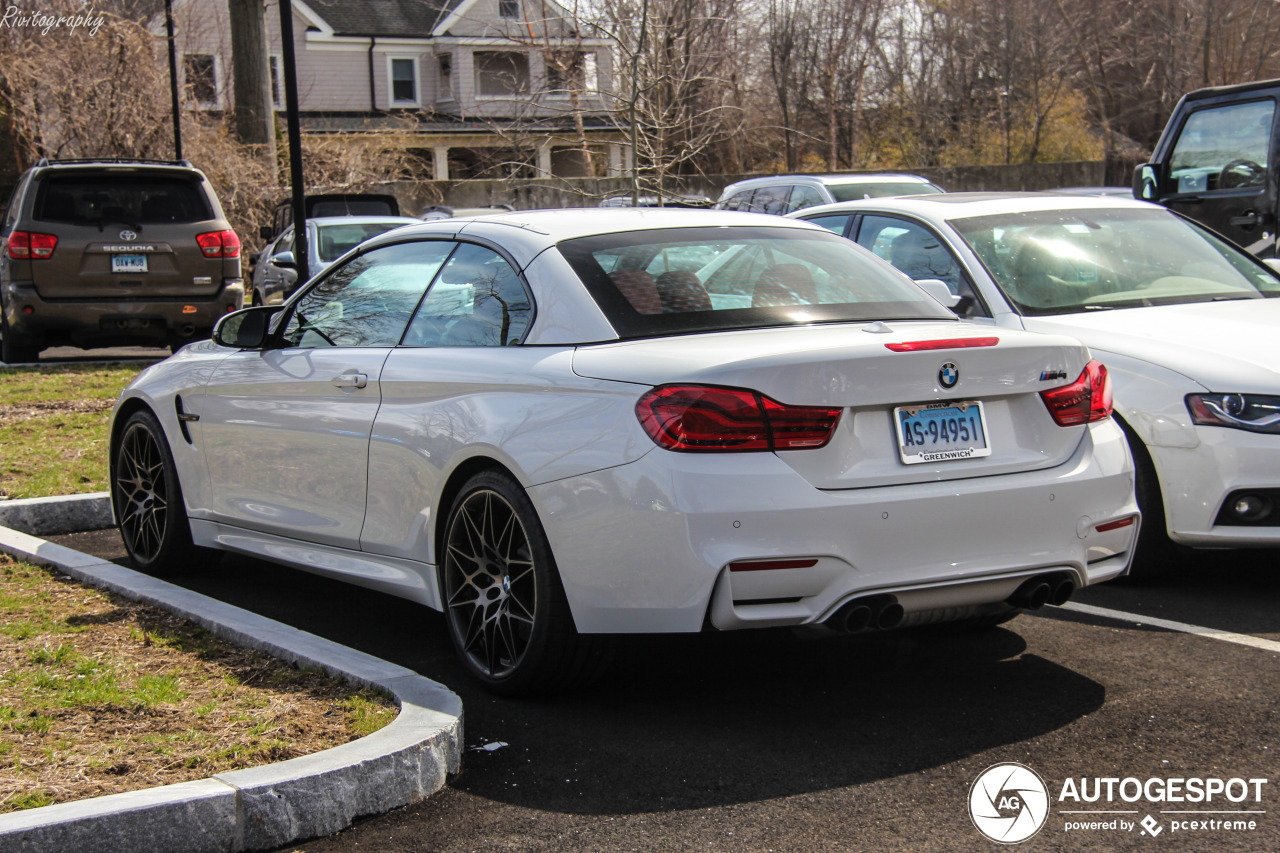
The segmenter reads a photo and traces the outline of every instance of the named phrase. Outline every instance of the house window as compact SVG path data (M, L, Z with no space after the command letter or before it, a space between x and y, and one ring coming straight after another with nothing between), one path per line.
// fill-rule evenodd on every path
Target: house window
M597 80L595 54L588 52L566 51L553 51L546 57L546 70L549 90L565 95L568 91L586 92L596 91Z
M283 75L283 67L282 56L273 53L269 58L269 66L272 104L274 109L281 110L286 109L285 87Z
M447 99L453 97L452 74L453 57L451 53L445 53L438 56L438 62L440 82L440 98Z
M520 4L519 0L499 0L499 13L501 18L508 19L516 19L520 18Z
M512 51L481 51L474 54L476 74L476 87L478 96L502 96L526 93L528 89L528 60L525 54Z
M398 58L394 57L389 59L391 106L396 107L416 106L419 104L417 62L416 58Z
M196 104L203 107L218 107L218 91L215 56L207 54L186 54L183 59L184 82Z

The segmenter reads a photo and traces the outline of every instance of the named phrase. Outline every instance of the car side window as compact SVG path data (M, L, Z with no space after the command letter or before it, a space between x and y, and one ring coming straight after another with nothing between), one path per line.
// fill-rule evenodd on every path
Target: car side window
M0 227L0 235L8 235L15 225L22 199L24 190L30 179L30 172L18 182L12 193L6 207L3 223Z
M914 280L936 279L945 282L953 294L961 296L963 300L953 309L963 316L990 316L969 281L947 247L935 234L919 224L894 217L866 215L862 218L856 241Z
M791 187L787 184L782 186L762 187L757 189L752 201L750 210L775 215L784 215L789 211L788 202Z
M1170 188L1177 193L1193 193L1256 186L1265 186L1275 105L1271 100L1232 104L1199 110L1189 115L1179 134L1170 157Z
M517 344L522 340L532 318L532 304L518 274L500 254L488 248L473 244L461 244L440 270L412 321L404 338L405 346L505 346Z
M734 194L722 204L722 209L733 210L750 210L751 198L755 190L749 189Z
M844 236L850 220L853 218L852 214L831 214L833 215L815 216L804 220L827 229L838 235Z
M796 185L793 189L790 198L789 207L791 211L803 209L817 205L823 204L827 201L816 188L803 185Z
M302 348L345 347L390 347L398 344L414 311L431 281L454 247L452 242L419 241L377 248L351 259L320 279L298 301L284 328L283 336L286 346Z

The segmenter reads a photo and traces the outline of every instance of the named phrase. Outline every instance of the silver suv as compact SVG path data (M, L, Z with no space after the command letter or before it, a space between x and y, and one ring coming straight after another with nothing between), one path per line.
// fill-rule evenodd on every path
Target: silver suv
M0 229L4 250L0 262L0 361L7 363L34 361L43 348L60 345L91 346L134 344L178 346L208 335L219 317L242 306L244 291L240 261L241 242L229 224L206 176L186 161L88 160L41 161L18 180Z
M937 193L944 192L942 188L919 176L907 174L883 173L869 174L790 175L753 178L737 182L726 187L715 205L717 209L738 210L783 215L815 205L882 197Z

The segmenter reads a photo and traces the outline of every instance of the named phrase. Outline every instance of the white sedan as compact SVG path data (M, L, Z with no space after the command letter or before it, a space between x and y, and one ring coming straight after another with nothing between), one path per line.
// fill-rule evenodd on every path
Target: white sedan
M1178 561L1181 546L1205 548L1280 546L1280 298L1280 281L1274 269L1199 226L1160 207L1128 199L1016 193L976 193L868 201L811 208L796 215L857 241L917 280L944 280L957 300L955 309L969 318L1001 329L1016 328L1079 337L1108 367L1115 385L1115 413L1131 444L1138 474L1138 496L1145 520L1133 574L1153 574Z
M248 554L399 595L442 611L467 669L493 690L520 693L561 686L595 667L607 634L808 625L848 633L943 621L994 624L1126 571L1139 525L1131 457L1112 412L1107 371L1074 339L967 324L871 254L817 227L772 216L711 211L594 209L516 213L427 223L374 237L278 305L246 309L223 318L211 341L190 346L140 375L123 393L113 413L110 450L114 510L131 557L144 570L180 569L211 549Z

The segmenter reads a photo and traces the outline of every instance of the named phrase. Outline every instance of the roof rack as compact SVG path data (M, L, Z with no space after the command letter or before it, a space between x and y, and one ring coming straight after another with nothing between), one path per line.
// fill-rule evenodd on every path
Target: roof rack
M180 166L190 168L194 168L192 163L186 159L176 160L169 160L134 158L109 158L105 157L97 158L49 158L45 157L38 160L37 167L66 164L96 164L100 163L113 164L142 164Z

